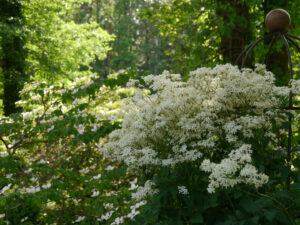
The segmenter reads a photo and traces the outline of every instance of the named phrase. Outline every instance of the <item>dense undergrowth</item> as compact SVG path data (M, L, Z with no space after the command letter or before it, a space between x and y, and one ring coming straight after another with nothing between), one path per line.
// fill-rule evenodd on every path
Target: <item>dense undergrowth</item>
M262 66L241 72L230 64L211 68L201 68L191 73L185 82L180 76L166 72L157 76L147 76L142 79L129 81L130 87L124 86L135 74L125 73L104 81L94 80L90 78L78 78L71 84L64 86L52 86L42 82L27 83L21 93L22 99L18 104L23 108L23 112L2 118L0 126L1 149L0 168L0 224L120 224L183 224L227 225L256 224L264 225L285 224L300 224L300 204L299 113L284 110L288 100L289 88L274 86L274 76ZM293 148L291 166L287 165L286 147L289 116L293 121ZM300 92L299 82L293 82L293 92L296 106ZM286 181L289 176L291 184L286 189Z

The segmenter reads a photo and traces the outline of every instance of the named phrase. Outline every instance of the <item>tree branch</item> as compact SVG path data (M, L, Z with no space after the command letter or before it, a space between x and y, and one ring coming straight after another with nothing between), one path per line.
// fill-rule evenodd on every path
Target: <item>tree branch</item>
M0 139L4 144L7 150L7 152L10 156L11 152L10 149L6 141L1 137L0 138Z

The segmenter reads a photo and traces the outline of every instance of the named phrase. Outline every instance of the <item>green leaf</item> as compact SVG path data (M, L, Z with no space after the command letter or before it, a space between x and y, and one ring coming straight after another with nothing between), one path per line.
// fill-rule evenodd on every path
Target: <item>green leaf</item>
M282 167L280 171L282 178L282 179L286 179L290 173L290 169L286 167Z
M300 190L300 183L294 183L292 184L291 185L291 190Z
M200 214L198 214L194 216L190 219L191 224L192 223L202 223L203 221L203 216Z
M268 211L264 213L265 216L268 221L273 222L276 216L277 212L275 211Z
M295 152L300 151L300 146L296 146L292 148L292 152Z
M258 215L256 216L252 218L251 217L251 222L254 224L259 224L259 219L260 217Z
M292 163L295 167L300 168L300 159L298 158L294 160L293 161Z
M240 198L243 194L240 192L239 191L235 191L233 195L234 199L236 199Z

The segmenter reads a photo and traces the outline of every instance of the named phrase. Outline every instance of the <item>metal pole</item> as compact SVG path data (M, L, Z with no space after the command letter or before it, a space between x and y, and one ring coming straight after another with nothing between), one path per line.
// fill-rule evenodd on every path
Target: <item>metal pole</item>
M284 34L280 33L280 35L284 42L288 56L289 65L290 79L289 85L290 89L289 96L289 109L291 109L293 105L292 92L291 90L292 86L291 80L292 82L293 78L293 70L291 57L289 45L286 38ZM288 115L289 119L288 132L288 139L287 166L287 167L290 172L291 166L291 154L292 136L292 117L290 113ZM286 185L288 191L290 188L290 173L287 178Z

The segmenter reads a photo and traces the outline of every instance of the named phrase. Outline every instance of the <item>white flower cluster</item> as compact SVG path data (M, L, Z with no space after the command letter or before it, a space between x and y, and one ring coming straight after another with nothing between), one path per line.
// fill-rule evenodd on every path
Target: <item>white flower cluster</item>
M142 187L138 187L137 192L132 194L132 198L137 201L139 201L146 197L146 196L156 194L157 192L157 190L153 188L154 184L152 181L148 180L149 181L146 181L144 186Z
M114 220L111 224L111 225L115 225L122 224L125 222L126 218L133 220L136 215L140 214L140 211L136 210L147 203L146 201L141 201L129 207L131 210L129 214L123 216L117 217ZM114 208L114 205L109 203L105 205L105 209L109 211L108 212L104 214L99 218L96 220L100 222L109 220L118 208Z
M292 80L291 83L292 81L291 85L292 83L292 90L294 94L300 95L300 80Z
M188 189L184 186L178 186L178 192L183 195L188 195L189 194Z
M271 120L281 121L280 116L283 100L287 100L290 89L286 87L277 87L273 84L275 79L272 73L265 70L264 66L258 65L255 70L246 69L241 71L236 67L229 64L208 68L200 68L190 73L190 77L187 82L183 82L180 75L167 72L157 76L150 75L143 79L149 88L148 95L145 90L138 91L136 96L129 98L127 104L123 109L124 118L122 128L111 133L109 140L101 150L106 156L118 161L124 161L132 170L146 166L148 169L160 166L173 167L178 164L185 162L197 162L202 170L209 172L210 183L208 190L212 193L216 187L230 187L238 183L244 183L251 184L257 187L267 182L268 177L258 172L252 164L251 153L256 150L245 140L255 137L257 129L265 130L268 137L277 137L270 130L272 125ZM151 188L151 183L146 183L145 188L140 188L136 194L137 199L142 199ZM213 156L220 156L218 163L214 163Z
M215 192L215 189L219 187L232 187L237 184L242 182L250 184L254 184L257 188L258 187L264 184L268 181L268 176L257 172L256 168L251 164L251 152L252 154L251 146L245 144L239 148L231 151L227 158L223 159L219 164L213 163L208 159L205 159L202 163L200 168L204 171L210 172L209 180L210 178L210 183L207 189L209 193Z
M9 184L5 186L1 189L0 194L4 194L6 191L10 190L10 188L12 185L13 184Z

